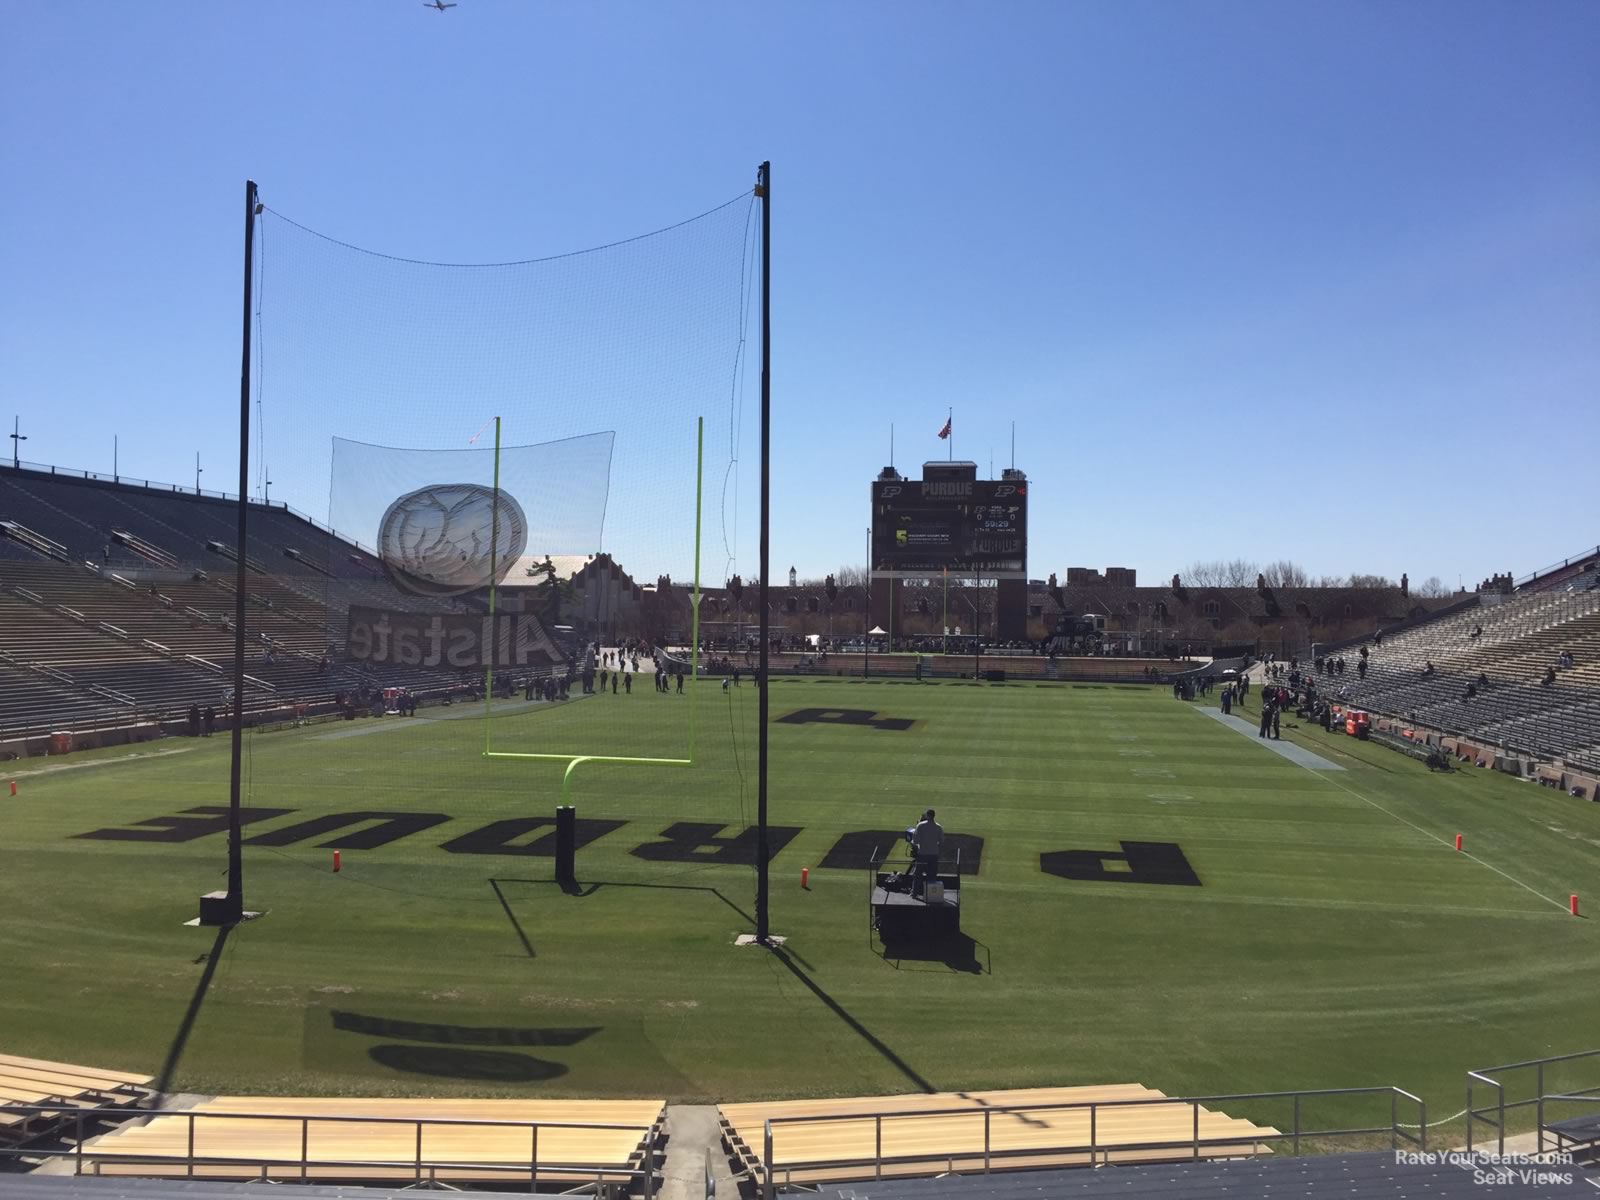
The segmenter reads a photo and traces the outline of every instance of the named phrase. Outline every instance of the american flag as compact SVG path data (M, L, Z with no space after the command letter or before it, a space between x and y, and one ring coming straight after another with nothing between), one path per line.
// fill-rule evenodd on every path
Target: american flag
M950 437L952 433L952 419L948 418L936 435L941 439L946 439Z

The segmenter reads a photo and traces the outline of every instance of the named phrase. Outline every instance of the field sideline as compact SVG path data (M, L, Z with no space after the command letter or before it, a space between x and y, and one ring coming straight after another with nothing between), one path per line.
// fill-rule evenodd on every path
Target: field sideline
M1467 1068L1594 1047L1600 971L1596 925L1564 913L1569 892L1600 906L1600 807L1483 770L1437 776L1393 752L1285 723L1283 735L1346 769L1319 773L1283 759L1156 688L784 680L773 684L773 717L820 708L820 719L772 725L772 823L799 829L773 862L773 929L790 939L783 955L731 946L753 908L751 866L633 855L678 821L739 828L754 811L755 692L702 684L699 765L689 770L590 765L574 776L580 818L619 822L579 852L580 896L552 885L550 858L491 849L532 839L493 823L551 814L560 765L482 760L483 722L419 720L370 734L339 724L249 737L247 806L294 811L253 821L247 839L334 813L432 814L445 819L375 849L346 848L336 875L328 848L373 823L246 850L247 902L270 914L237 930L210 964L211 932L184 927L200 893L223 886L223 835L171 843L75 837L227 802L227 738L167 742L134 759L126 747L72 758L106 765L55 772L17 763L18 797L2 799L0 1048L15 1053L159 1072L204 971L213 977L171 1081L171 1090L242 1093L660 1095L681 1100L1139 1081L1174 1095L1397 1083L1424 1096L1435 1118L1460 1109ZM963 924L974 945L950 961L885 961L867 942L864 871L818 867L841 833L901 829L931 804L948 830L985 839ZM502 711L494 722L496 748L621 746L671 754L682 740L685 699L646 694ZM1118 850L1123 840L1177 845L1198 887L1063 878L1041 871L1041 853ZM1448 848L1458 831L1475 859Z

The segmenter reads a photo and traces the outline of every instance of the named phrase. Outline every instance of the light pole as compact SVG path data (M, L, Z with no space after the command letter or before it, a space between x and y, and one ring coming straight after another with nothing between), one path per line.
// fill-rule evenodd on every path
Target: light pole
M203 470L200 464L200 454L197 450L195 458L196 464L196 477L195 490L198 496L201 490L200 478Z
M20 442L27 439L27 435L20 435L20 417L16 416L14 420L14 433L9 437L13 440L14 454L13 469L20 468Z

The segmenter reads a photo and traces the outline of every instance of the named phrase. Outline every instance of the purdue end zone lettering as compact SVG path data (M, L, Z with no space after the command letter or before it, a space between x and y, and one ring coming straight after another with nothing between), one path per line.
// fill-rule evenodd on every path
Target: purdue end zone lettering
M1203 884L1177 843L1121 841L1121 852L1081 849L1044 852L1039 855L1040 871L1066 880L1188 886ZM451 821L446 814L363 810L322 815L245 839L249 845L286 846L339 833L318 845L373 850ZM751 866L756 862L758 832L754 827L730 828L722 823L681 821L668 825L658 836L629 849L631 855L648 861ZM553 817L520 817L497 820L444 841L439 849L454 854L547 858L556 852ZM227 832L228 808L209 804L134 823L135 828L108 828L80 834L76 838L119 841L181 843ZM839 836L817 864L820 869L858 870L899 852L900 831L850 831ZM945 855L951 859L960 850L960 875L978 875L985 842L981 836L947 833ZM579 849L629 824L621 820L578 819L575 840ZM804 831L790 826L768 826L769 861ZM253 824L296 812L289 808L243 808L240 823Z
M1201 881L1177 844L1160 842L1121 841L1122 853L1073 849L1040 854L1040 870L1064 879L1082 881L1201 886Z
M801 708L777 718L778 722L792 724L825 724L864 727L890 731L905 731L913 728L916 722L910 719L881 717L871 710L829 708Z

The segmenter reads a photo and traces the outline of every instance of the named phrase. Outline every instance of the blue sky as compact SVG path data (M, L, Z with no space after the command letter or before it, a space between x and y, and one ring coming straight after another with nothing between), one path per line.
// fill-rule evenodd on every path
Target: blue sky
M338 237L396 254L451 261L507 260L578 249L662 226L738 194L762 158L774 160L774 568L819 573L864 559L867 483L886 460L891 422L903 471L944 452L933 433L953 406L957 455L1004 465L1015 420L1018 464L1032 477L1030 573L1127 564L1153 582L1199 557L1294 558L1315 574L1357 571L1466 579L1535 568L1600 541L1593 470L1600 420L1600 5L1586 2L1194 3L555 4L468 0L441 16L409 0L281 3L12 3L0 51L0 417L20 414L31 460L108 471L117 433L123 473L187 483L199 450L208 488L235 484L241 183L253 176L272 207ZM269 457L294 456L294 430L275 420L268 391ZM754 511L740 529L740 566L754 574ZM273 494L317 513L324 497Z

